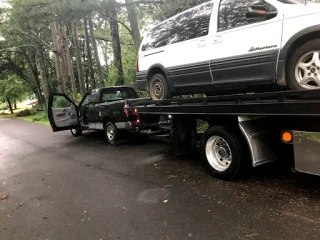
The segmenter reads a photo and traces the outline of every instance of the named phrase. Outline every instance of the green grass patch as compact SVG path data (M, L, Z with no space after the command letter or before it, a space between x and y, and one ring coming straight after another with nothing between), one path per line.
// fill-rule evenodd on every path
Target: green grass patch
M19 119L22 119L27 121L36 123L48 126L50 126L50 125L47 114L46 112L39 112L34 115L32 115L24 117L19 117Z

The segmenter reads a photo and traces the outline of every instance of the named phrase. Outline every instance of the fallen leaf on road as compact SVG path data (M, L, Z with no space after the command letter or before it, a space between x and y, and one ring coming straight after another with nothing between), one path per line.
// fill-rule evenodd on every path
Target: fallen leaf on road
M255 234L257 233L253 234L247 235L245 237L247 238L257 236L260 234Z
M86 219L82 219L81 222L82 222Z
M0 200L4 200L8 198L8 196L2 196L1 195Z
M166 234L166 240L170 240L170 239Z
M190 237L192 237L192 234L190 233L187 235Z
M171 185L165 185L164 188L173 186Z
M169 201L167 200L162 201L165 203L166 203Z
M208 210L209 213L211 210Z
M88 212L86 211L85 209L84 213Z

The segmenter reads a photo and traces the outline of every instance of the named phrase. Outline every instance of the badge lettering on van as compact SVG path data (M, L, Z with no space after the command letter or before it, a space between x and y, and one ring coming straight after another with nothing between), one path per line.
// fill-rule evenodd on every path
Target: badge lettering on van
M255 51L268 49L275 48L278 46L276 45L268 45L270 46L256 47L251 47L249 50L249 52Z

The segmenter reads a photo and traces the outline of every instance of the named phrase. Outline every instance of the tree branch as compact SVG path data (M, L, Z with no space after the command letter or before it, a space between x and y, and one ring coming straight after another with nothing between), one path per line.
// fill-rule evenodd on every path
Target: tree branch
M106 14L101 13L101 15L105 16L111 20L115 21L119 23L127 29L130 34L131 36L132 34L132 30L124 23L111 17L110 14L106 13Z

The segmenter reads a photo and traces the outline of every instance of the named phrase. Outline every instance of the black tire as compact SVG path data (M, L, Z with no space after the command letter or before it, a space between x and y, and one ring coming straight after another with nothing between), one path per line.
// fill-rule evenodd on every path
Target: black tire
M71 129L71 131L70 129L71 133L74 137L78 137L82 135L82 130L80 129Z
M160 100L169 99L173 96L172 95L168 86L166 78L163 74L160 73L153 75L150 81L149 90L150 95L153 100Z
M297 81L295 72L296 70L296 66L301 58L306 54L313 51L317 51L320 52L320 41L319 39L315 39L307 42L298 47L291 56L288 60L286 66L286 72L287 84L291 90L305 90L309 88L302 87ZM318 70L316 65L315 69L315 72L310 72L310 74L320 74L319 70L320 66L318 66ZM311 67L310 71L313 71Z
M200 152L201 158L207 168L214 177L224 180L231 180L235 178L240 175L243 171L244 167L244 149L240 146L244 146L242 142L242 138L236 136L236 134L231 130L223 126L217 126L215 127L209 127L202 136L200 142ZM219 147L224 149L222 153L225 153L230 156L229 152L231 153L232 158L230 163L223 164L222 158L217 159L219 165L212 164L213 159L212 157L214 154L208 159L207 150L207 142L208 144L208 151L210 154L210 146L212 139L216 139L218 136L218 140L212 142L215 146L219 146L218 142L222 138L227 143L227 147L224 143L224 147ZM223 165L222 168L226 167L226 169L218 169L220 163ZM220 149L216 150L220 153ZM225 149L230 149L230 151L226 150ZM212 148L212 152L215 152ZM221 145L223 145L223 141ZM219 155L215 155L216 157Z
M105 135L108 142L113 146L115 145L118 138L119 133L117 129L113 123L111 122L107 122L105 125L104 131L105 129ZM108 132L111 131L113 132Z

